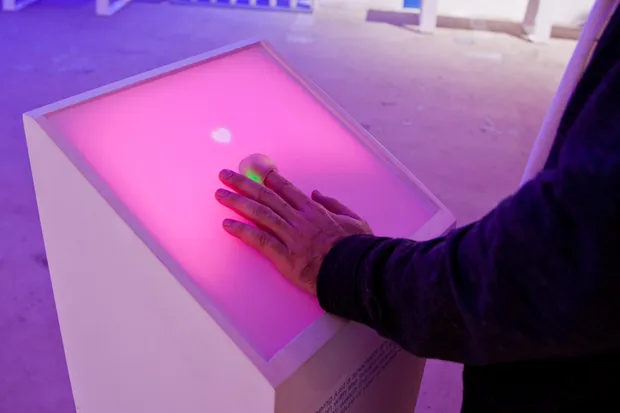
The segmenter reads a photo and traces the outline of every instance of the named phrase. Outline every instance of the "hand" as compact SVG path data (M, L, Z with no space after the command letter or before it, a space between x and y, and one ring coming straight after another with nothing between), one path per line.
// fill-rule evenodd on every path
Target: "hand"
M351 235L372 233L367 223L349 209L336 200L313 191L311 199L279 174L275 168L264 174L264 186L244 176L229 170L222 170L218 178L234 192L223 189L216 190L216 198L219 202L253 223L256 227L231 219L224 220L223 226L226 231L256 249L273 263L280 273L295 285L315 296L319 269L326 255L337 242Z

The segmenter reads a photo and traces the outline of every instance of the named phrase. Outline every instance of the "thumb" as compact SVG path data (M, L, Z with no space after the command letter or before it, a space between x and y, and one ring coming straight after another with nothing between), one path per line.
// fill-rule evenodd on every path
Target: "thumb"
M355 219L362 220L359 216L339 201L335 199L321 194L318 190L314 190L311 195L312 200L313 200L321 205L329 211L335 214L348 216Z

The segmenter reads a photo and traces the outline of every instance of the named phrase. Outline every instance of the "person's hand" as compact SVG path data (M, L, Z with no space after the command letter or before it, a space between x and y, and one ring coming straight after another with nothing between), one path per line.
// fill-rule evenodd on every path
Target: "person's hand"
M223 222L224 229L258 251L272 262L281 274L294 284L312 295L316 295L316 285L319 269L329 250L339 241L351 235L372 233L367 223L356 214L336 200L314 191L310 198L279 174L276 168L272 168L263 175L264 186L242 175L229 170L222 170L219 176L221 182L235 192L219 188L215 195L219 202L256 225L256 227L235 220L227 219Z

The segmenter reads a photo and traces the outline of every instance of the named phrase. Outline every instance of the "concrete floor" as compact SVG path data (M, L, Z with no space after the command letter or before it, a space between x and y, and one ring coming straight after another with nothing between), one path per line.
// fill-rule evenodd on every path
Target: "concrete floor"
M0 13L0 413L69 413L74 411L37 214L20 116L23 112L97 86L242 39L257 36L271 40L279 50L346 109L436 193L456 215L461 225L478 218L517 187L530 147L575 42L559 39L546 46L531 45L509 34L441 28L435 36L418 35L402 16L376 11L379 0L325 0L314 16L134 3L112 18L95 18L93 1L43 0L17 13ZM457 412L460 404L460 366L433 361L429 363L417 412Z

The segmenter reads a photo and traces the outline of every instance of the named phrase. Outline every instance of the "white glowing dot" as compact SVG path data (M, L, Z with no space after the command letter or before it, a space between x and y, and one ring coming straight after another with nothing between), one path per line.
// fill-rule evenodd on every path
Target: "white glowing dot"
M211 136L214 141L221 143L228 143L230 142L232 138L232 134L231 133L228 129L224 128L220 128L212 131Z

